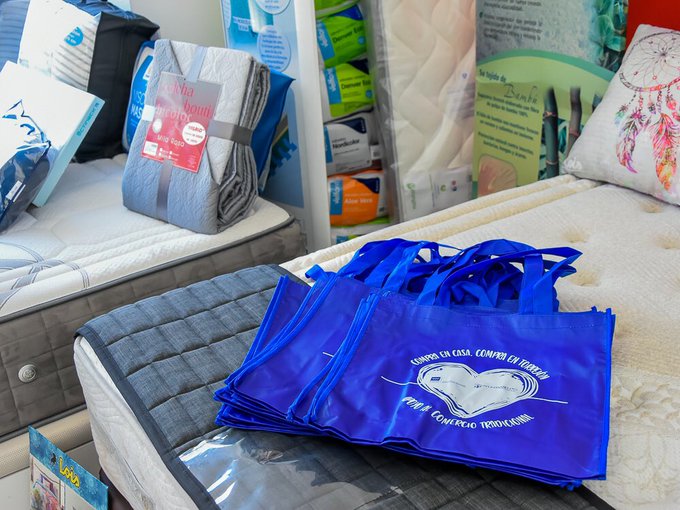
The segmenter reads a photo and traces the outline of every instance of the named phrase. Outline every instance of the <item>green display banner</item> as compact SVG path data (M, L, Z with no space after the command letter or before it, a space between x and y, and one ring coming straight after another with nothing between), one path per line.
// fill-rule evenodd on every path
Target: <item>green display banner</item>
M481 196L558 175L560 166L607 89L609 82L620 65L625 47L625 31L628 0L584 0L569 2L553 0L478 0L476 121L475 126L474 175L476 194Z

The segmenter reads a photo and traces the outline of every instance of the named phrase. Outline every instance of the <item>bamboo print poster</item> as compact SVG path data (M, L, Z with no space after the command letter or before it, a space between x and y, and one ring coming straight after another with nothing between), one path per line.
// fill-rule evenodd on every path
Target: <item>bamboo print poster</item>
M477 77L474 173L478 196L485 195L559 174L561 164L606 90L623 57L625 49L628 0L477 0Z

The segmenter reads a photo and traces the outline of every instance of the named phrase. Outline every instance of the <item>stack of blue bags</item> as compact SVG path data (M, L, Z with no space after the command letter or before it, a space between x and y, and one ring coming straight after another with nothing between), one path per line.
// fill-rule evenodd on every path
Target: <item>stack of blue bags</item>
M326 273L316 265L306 276L316 281L312 287L281 278L255 340L241 367L229 376L214 397L223 404L217 418L218 425L289 434L327 436L357 444L378 446L417 456L503 471L551 484L573 488L586 479L604 479L608 439L611 348L615 320L610 310L560 313L555 281L576 271L571 265L581 254L572 248L539 249L509 240L492 240L461 250L433 243L396 239L366 244L338 273Z

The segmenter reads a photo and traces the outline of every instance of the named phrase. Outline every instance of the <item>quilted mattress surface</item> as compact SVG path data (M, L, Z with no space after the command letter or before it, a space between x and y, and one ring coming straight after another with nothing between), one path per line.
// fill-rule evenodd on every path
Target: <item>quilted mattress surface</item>
M584 253L576 265L579 272L560 282L558 287L562 309L569 311L611 307L617 315L613 360L610 442L607 481L590 481L586 486L615 508L676 508L680 497L680 373L680 351L676 348L680 330L675 312L680 306L680 208L622 188L565 176L482 198L422 219L394 226L366 237L298 258L283 266L300 277L315 262L330 270L340 268L361 244L371 240L393 237L434 240L464 246L492 238L503 237L541 246L571 245ZM149 441L125 420L135 420L128 410L118 418L101 421L97 415L110 416L126 408L125 400L111 392L88 401L93 420L104 439L98 443L105 467L124 472L125 464L115 457L115 450L125 443L143 444ZM151 482L144 473L134 473L149 491L166 490L176 484L161 463ZM81 376L86 389L105 379L100 366ZM90 361L95 357L84 341L76 349L76 356Z
M442 208L432 208L432 200L429 196L431 184L451 184L446 177L446 170L462 167L472 163L474 117L475 51L475 0L371 0L370 7L372 38L375 42L375 71L378 90L381 127L386 136L386 158L397 183L401 214L405 221ZM420 191L425 191L426 198L420 198Z
M69 167L50 200L43 208L30 210L7 232L0 235L0 439L16 434L25 426L54 418L60 413L82 406L83 396L73 362L73 336L77 328L93 317L139 299L244 267L265 263L278 263L304 252L299 228L285 211L263 200L258 200L250 216L216 236L201 235L130 212L123 207L120 183L124 166L124 156Z
M0 236L0 318L88 289L96 287L180 259L218 248L277 227L289 220L289 214L277 206L259 199L252 214L234 227L214 236L202 235L131 212L122 206L121 182L126 156L71 165L59 183L54 195L44 207L31 209L7 232Z

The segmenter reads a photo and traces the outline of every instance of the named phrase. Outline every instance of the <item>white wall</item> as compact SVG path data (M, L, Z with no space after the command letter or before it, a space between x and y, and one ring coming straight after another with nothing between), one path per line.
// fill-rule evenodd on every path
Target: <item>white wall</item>
M221 11L220 0L112 0L112 3L116 4L125 9L131 10L146 17L161 27L161 36L165 38L189 42L206 46L216 46L221 47L225 45L225 39Z

